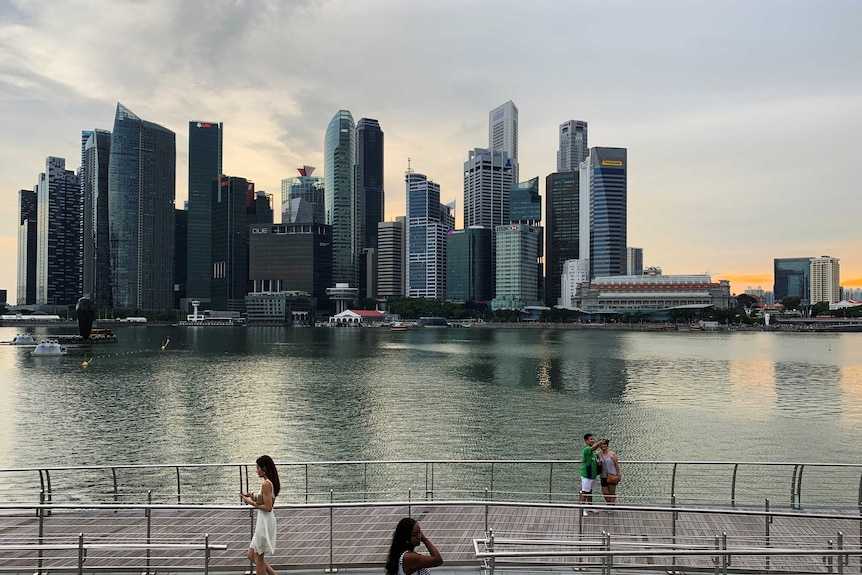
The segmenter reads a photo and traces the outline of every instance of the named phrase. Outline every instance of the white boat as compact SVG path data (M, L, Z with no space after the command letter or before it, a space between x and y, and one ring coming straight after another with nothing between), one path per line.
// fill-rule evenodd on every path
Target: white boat
M29 334L17 334L12 340L8 342L3 342L9 345L36 347L37 342L33 336Z
M410 326L408 323L402 322L392 322L390 325L390 331L405 331L409 330Z
M52 356L62 356L67 354L67 348L60 345L57 340L44 340L38 344L34 350L30 352L30 356L37 356L41 357Z

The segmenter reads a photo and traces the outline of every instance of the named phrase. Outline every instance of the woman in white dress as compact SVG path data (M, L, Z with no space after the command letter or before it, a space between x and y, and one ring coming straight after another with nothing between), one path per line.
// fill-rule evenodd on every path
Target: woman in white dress
M428 568L438 566L443 563L443 558L434 545L426 538L419 525L414 519L408 517L400 520L394 532L386 566L386 574L391 575L430 575ZM428 549L429 555L416 553L413 549L421 543Z
M258 512L255 530L247 554L248 559L255 564L257 575L277 575L271 566L266 562L265 557L275 552L276 546L276 534L277 528L276 521L273 511L274 501L280 490L280 483L276 467L271 457L267 455L263 455L256 460L256 470L259 477L264 478L261 487L259 494L245 493L241 495L244 502L257 508Z

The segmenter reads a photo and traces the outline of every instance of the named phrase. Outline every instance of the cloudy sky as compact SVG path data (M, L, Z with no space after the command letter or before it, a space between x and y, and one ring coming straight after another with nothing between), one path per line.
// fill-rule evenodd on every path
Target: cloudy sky
M126 1L0 0L0 167L5 201L0 202L0 287L16 298L17 190L32 188L49 155L67 157L67 168L78 170L81 129L111 128L118 100L142 117L177 132L177 206L187 198L188 120L220 121L225 123L224 170L280 197L280 181L305 163L322 168L323 137L330 118L340 109L379 120L385 134L386 218L404 215L404 172L410 157L413 169L441 183L443 202L456 201L459 224L463 194L462 167L469 149L487 146L488 110L511 99L520 108L520 178L543 177L555 170L558 124L571 118L589 121L589 145L628 147L628 244L644 248L644 264L659 266L667 273L712 273L714 278L730 279L735 294L750 286L772 289L772 258L830 255L841 259L842 285L862 287L862 229L860 225L862 148L862 3L855 0L810 1L438 0Z

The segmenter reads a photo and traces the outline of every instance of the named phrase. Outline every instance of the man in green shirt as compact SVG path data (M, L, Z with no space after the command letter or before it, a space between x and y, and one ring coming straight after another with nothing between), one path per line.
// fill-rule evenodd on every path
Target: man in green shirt
M596 462L595 451L601 447L602 441L596 441L593 434L588 433L584 435L585 446L582 451L582 459L580 473L581 481L580 502L584 504L590 504L592 501L592 492L594 481L599 473ZM587 511L585 508L582 515L587 516Z

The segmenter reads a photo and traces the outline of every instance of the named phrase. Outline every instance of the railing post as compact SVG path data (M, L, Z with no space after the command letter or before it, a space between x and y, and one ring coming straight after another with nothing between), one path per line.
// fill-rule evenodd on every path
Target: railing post
M112 473L113 489L113 497L114 503L118 503L118 484L117 480L116 467L111 468ZM115 514L117 511L115 509Z
M488 501L488 490L489 489L485 488L485 531L487 534L489 531L489 510L490 506Z
M208 532L204 538L205 549L204 550L204 574L208 575L209 573L210 553L209 540Z
M833 556L829 553L824 559L827 566L827 573L833 573ZM827 548L830 552L833 548L833 542L830 538L827 543Z
M716 551L716 555L713 558L714 567L714 571L715 575L720 575L720 566L721 556L719 552L720 550L720 538L716 535L714 542L714 546Z
M671 514L672 525L671 528L673 545L676 546L677 540L677 526L678 512L675 510L676 506L676 498L675 494L671 494L671 506L674 510ZM673 556L671 563L673 572L676 572L676 556ZM674 463L674 470L676 466Z
M731 565L730 555L726 553L722 555L722 574L727 575L729 566ZM726 552L728 548L727 543L727 533L722 531L721 540L721 546L722 550Z
M408 517L412 517L412 504L411 506L412 500L412 488L408 488Z
M731 502L731 507L735 508L736 504L736 493L737 473L739 464L735 462L733 469L732 479Z
M491 470L490 485L491 497L493 498L494 489L495 471L495 465L493 461L491 463ZM862 510L862 504L860 504L860 510ZM859 488L862 489L862 487Z
M549 475L549 481L548 500L549 504L553 502L553 473L554 465L553 460L550 464Z
M771 537L771 531L770 527L773 519L770 513L770 503L769 498L765 498L765 509L766 513L765 524L765 542L767 547L771 547L770 535ZM765 557L765 568L768 572L771 567L771 557L767 554Z
M145 511L146 523L146 539L148 546L146 553L146 572L147 574L151 573L150 566L151 568L151 551L149 547L151 543L151 520L152 490L147 490L147 501L148 505Z
M51 481L50 472L47 468L45 471L45 477L47 486L46 495L46 503L52 503L53 499L52 486ZM49 508L47 515L49 516L53 513Z
M304 465L305 475L305 502L308 503L309 501L309 467L307 463Z
M38 531L38 544L43 546L44 524L44 506L45 494L43 489L40 493L40 506L37 512L39 520ZM40 548L38 552L38 562L37 560L38 567L37 572L42 573L43 555L43 550Z
M334 543L333 539L334 527L334 507L333 505L334 501L333 490L330 488L329 523L329 568L324 571L327 573L336 573L337 569L334 565Z
M494 545L494 537L493 530L486 531L487 544L487 548L491 555L488 565L489 565L489 570L488 575L494 575L495 566Z
M612 563L612 558L610 554L610 537L611 539L610 532L602 531L603 546L602 548L609 554L602 558L602 571L603 575L610 575L611 571Z
M844 571L844 566L849 564L849 555L837 555L838 575L843 575ZM837 545L838 551L843 551L844 549L843 533L839 531L837 535Z
M363 501L366 502L368 501L367 480L367 474L368 464L367 462L363 464Z
M181 505L181 494L180 471L180 467L176 466L177 490L177 503Z
M85 553L83 541L84 536L82 532L79 533L78 550L78 575L83 575L83 565L85 558Z
M672 470L671 489L671 493L672 501L675 496L675 486L677 469L678 463L674 463L673 466Z

